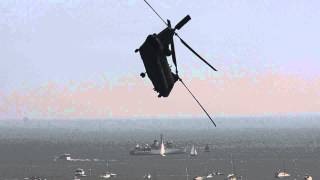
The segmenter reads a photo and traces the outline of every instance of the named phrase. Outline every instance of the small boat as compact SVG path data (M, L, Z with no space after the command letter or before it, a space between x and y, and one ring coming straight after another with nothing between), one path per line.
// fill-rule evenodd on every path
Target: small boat
M71 154L67 153L65 153L61 155L56 159L69 161L71 160Z
M163 135L161 133L160 138L160 140L154 140L152 144L136 144L135 148L132 150L130 152L131 155L160 155L164 153L162 152L161 154L160 152L162 144L163 141L163 144L165 152L164 154L166 155L177 154L185 154L186 152L185 147L178 147L171 141L164 141Z
M276 178L285 178L290 177L290 174L285 170L279 170L275 175Z
M143 178L146 180L151 180L152 178L152 177L150 173L146 173L148 174L145 174Z
M77 177L85 177L86 175L84 170L80 168L79 168L75 170L75 174L73 174Z
M104 173L104 174L100 176L100 178L105 179L109 179L113 178L117 176L117 174L109 172L108 172Z
M304 180L312 180L313 179L312 176L308 175L305 175L304 178Z
M196 149L194 145L193 145L191 149L190 156L197 156L198 154Z
M206 178L201 176L197 176L192 179L194 180L202 180Z
M46 178L36 177L38 176L34 176L30 177L27 177L22 180L46 180Z
M232 173L228 174L227 176L227 180L235 180L242 179L240 175L240 177L235 173L236 171L235 172L235 168L233 156L231 153L231 161L230 161L232 169Z
M236 175L234 174L228 174L227 179L228 180L237 180L238 179Z
M80 178L76 176L73 176L75 177L71 180L80 180Z
M204 152L210 152L210 149L209 144L206 144L205 149L204 147Z
M215 176L219 176L224 175L223 173L216 171L218 172L213 172L208 174L206 177L207 179L212 178Z

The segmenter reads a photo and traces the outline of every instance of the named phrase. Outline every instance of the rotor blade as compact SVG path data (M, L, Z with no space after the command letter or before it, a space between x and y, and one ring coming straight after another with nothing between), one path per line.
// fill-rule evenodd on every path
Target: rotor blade
M177 66L176 57L175 51L174 42L173 36L169 37L171 38L170 41L170 47L172 56L172 60L175 66L176 70L176 74L178 74ZM168 27L171 28L171 24L170 20L167 20Z
M216 69L203 58L194 50L180 37L179 36L176 32L175 34L180 40L183 45L184 45L192 52L205 63L211 68L215 71L217 71L217 69Z
M173 37L172 36L171 43L171 47L172 59L174 64L176 68L176 75L178 72L177 67L177 63L176 58L175 49Z
M152 10L161 20L163 22L165 22L163 23L167 25L166 21L162 18L158 12L146 1L148 0L144 0L144 1Z
M180 28L182 28L190 19L191 21L191 19L190 15L188 15L182 19L175 27L174 29L176 29L180 30Z
M193 98L198 104L201 108L206 114L211 121L216 128L216 125L212 118L211 117L208 113L200 103L198 100L193 94L182 80L180 77L179 79L185 88L186 88Z

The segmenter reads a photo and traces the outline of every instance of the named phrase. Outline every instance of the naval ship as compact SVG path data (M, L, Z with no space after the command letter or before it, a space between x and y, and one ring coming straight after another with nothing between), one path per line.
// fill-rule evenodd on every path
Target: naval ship
M181 148L175 147L172 141L168 141L165 143L164 143L163 136L161 133L160 138L160 143L158 140L154 140L153 142L154 143L150 145L148 144L137 144L134 149L130 151L130 154L133 155L161 155L161 144L164 144L164 151L165 155L172 154L182 154L186 153L186 148Z

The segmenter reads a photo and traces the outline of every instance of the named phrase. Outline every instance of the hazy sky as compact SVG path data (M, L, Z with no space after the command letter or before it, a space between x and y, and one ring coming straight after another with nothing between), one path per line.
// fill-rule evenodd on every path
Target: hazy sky
M144 69L140 56L133 51L140 46L148 34L159 31L164 28L164 24L152 12L142 0L44 0L0 0L0 118L19 118L25 116L40 118L96 118L128 116L198 115L202 113L183 90L181 85L177 85L169 99L158 99L147 79L143 80L137 77ZM208 111L217 114L260 114L300 112L320 112L320 50L320 22L320 2L315 0L304 1L300 0L244 0L162 1L148 0L164 18L170 18L174 24L187 14L191 14L192 20L178 33L190 44L211 62L220 72L214 73L177 42L177 55L181 76L186 78L191 87L208 108ZM179 109L176 104L183 104ZM124 96L131 97L125 100Z

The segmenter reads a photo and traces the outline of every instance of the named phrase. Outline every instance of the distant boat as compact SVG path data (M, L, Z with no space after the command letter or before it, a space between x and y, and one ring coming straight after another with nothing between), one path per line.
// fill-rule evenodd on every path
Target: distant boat
M209 144L206 144L205 149L204 147L204 152L210 152L210 149Z
M152 178L152 177L150 173L146 173L148 174L145 174L143 178L146 180L151 180Z
M207 179L212 178L215 176L219 176L224 175L223 173L216 171L218 172L213 172L208 174L206 177Z
M133 155L156 155L163 154L159 151L161 151L162 141L165 151L164 155L177 154L182 154L186 153L185 148L180 147L176 147L172 141L168 141L164 142L163 137L163 136L161 133L160 140L161 141L155 140L151 145L147 144L137 144L134 149L130 151L130 154Z
M24 117L23 119L23 123L24 121L25 123L29 121L29 118L28 117Z
M232 173L227 175L227 180L235 180L242 179L241 175L240 178L235 172L235 167L232 153L231 155L231 161L230 161L232 169Z
M194 145L193 145L190 152L190 156L197 156L198 154L196 149Z
M305 175L304 178L304 180L312 180L313 179L312 176L308 175Z
M279 170L275 175L276 178L286 178L292 176L285 170Z
M109 179L113 178L117 176L117 174L109 172L108 172L104 173L104 174L100 176L100 178L105 179Z
M31 177L29 179L29 177L22 179L25 180L48 180L46 178L36 177L38 176L35 176Z
M206 178L201 176L197 176L192 179L194 180L202 180Z
M113 178L117 176L118 175L109 171L108 171L106 172L100 176L100 178L105 179L109 179ZM109 169L109 163L110 162L106 161L106 167L107 165L106 169Z
M55 159L56 161L56 159L70 161L72 160L71 155L72 154L66 153L65 153L61 155Z
M80 178L76 176L73 176L75 177L71 180L80 180Z
M234 174L230 174L227 176L227 180L237 180L238 179L236 175Z
M75 170L75 174L73 174L77 177L85 177L86 175L84 170L80 168L79 168Z

